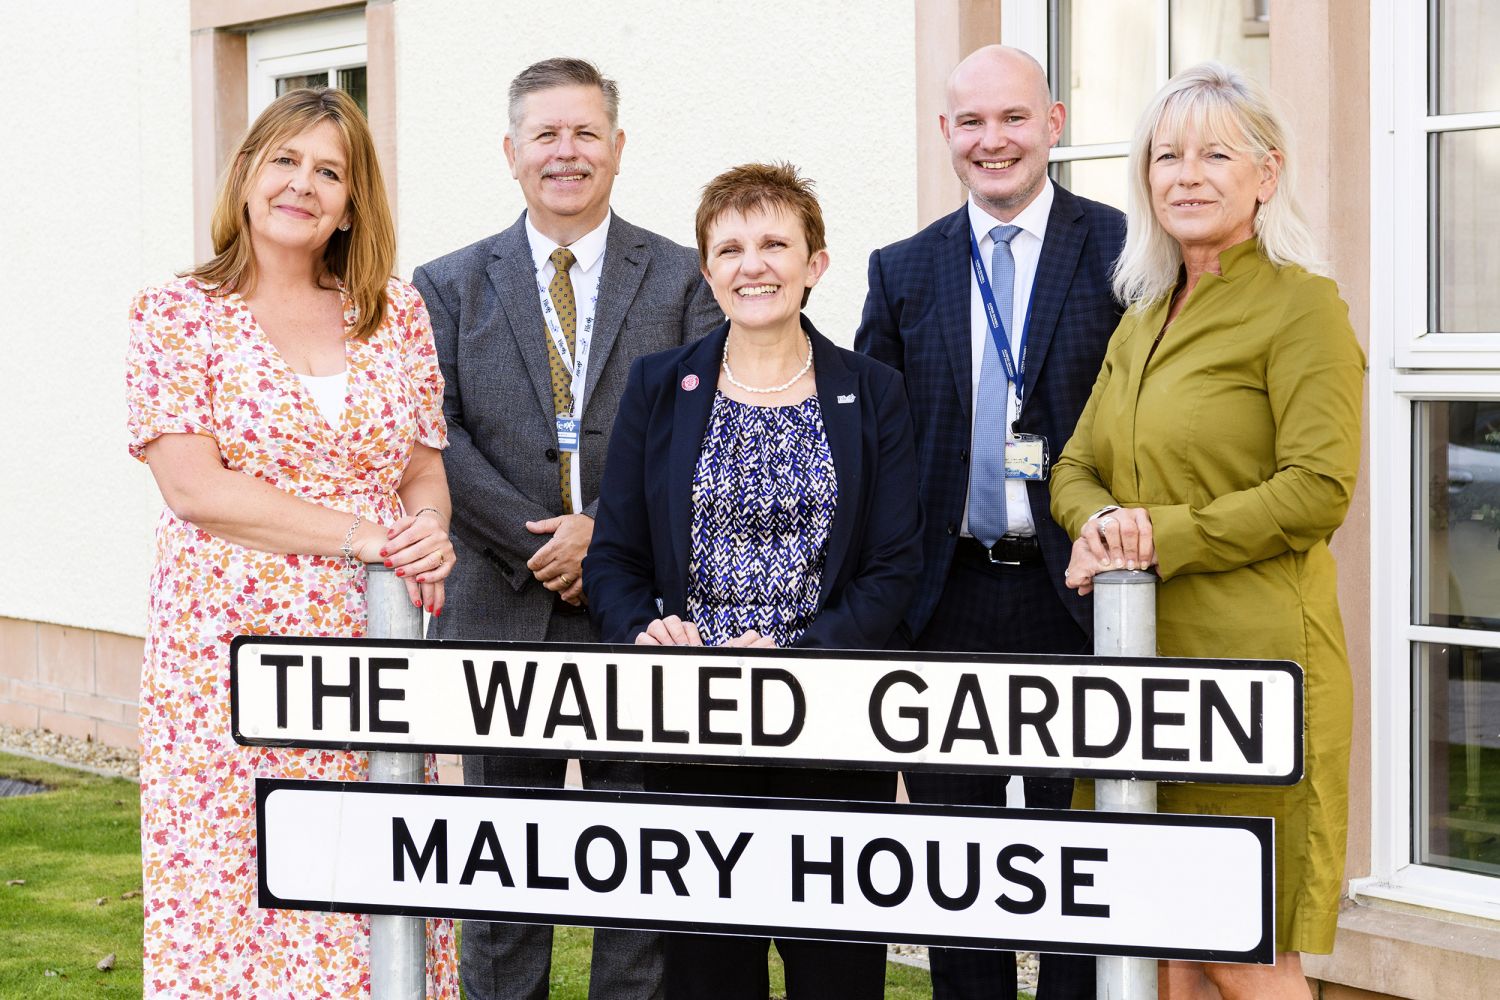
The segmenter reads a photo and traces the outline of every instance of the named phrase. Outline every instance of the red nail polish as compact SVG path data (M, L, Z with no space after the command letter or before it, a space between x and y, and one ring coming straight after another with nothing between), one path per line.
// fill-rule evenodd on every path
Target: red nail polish
M397 569L395 575L399 577L404 576L404 568L400 569Z
M423 604L418 600L414 600L413 603L414 607L421 608Z
M388 539L394 537L395 533L396 533L394 529L389 529L387 534Z
M379 553L382 558L390 556L387 549L382 548Z
M425 578L420 576L415 578L415 581L419 583L427 582Z
M388 568L392 567L393 564L391 560L387 559L384 562L384 566ZM381 554L384 555L384 553Z
M442 609L439 609L433 612L435 617L440 617L442 613Z

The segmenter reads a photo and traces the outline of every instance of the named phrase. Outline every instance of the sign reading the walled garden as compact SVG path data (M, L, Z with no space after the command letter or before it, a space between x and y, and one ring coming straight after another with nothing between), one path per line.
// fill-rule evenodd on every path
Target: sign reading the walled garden
M1264 818L1122 814L526 789L257 780L260 906L790 937L1266 963L1274 960L1271 821Z
M781 764L879 769L973 771L1293 785L1302 774L1302 671L1292 662L1154 658L1149 659L646 647L341 639L238 637L232 645L233 735L242 744L385 750Z

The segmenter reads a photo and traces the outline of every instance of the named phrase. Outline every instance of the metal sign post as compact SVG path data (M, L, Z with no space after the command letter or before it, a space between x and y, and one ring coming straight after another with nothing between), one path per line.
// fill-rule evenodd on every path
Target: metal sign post
M421 1000L425 995L425 920L421 918L372 913L370 942L371 1000ZM372 638L417 639L422 638L422 609L411 603L404 581L385 565L368 565L367 603L368 607L367 635ZM423 754L373 751L369 755L369 780L373 782L421 783L425 780Z
M1100 573L1094 577L1094 654L1101 656L1155 657L1156 653L1156 576L1148 571L1120 570ZM1157 1000L1157 960L1102 955L1096 959L1096 995L1099 1000ZM1095 810L1126 813L1156 813L1156 781L1101 779L1095 781Z

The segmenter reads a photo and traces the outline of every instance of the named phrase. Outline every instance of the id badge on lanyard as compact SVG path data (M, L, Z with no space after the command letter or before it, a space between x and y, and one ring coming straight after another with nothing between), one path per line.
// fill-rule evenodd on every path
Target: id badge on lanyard
M593 329L595 321L598 296L597 290L580 313L576 330L576 353L569 348L549 292L538 274L538 287L542 314L554 347L564 367L571 372L570 384L571 410L555 414L555 424L559 450L575 455L570 467L570 491L573 511L582 511L581 464L577 457L581 444L581 420Z
M1022 407L1028 334L1035 289L1034 281L1032 299L1028 304L1018 347L1018 357L1012 354L1005 326L1005 317L1001 317L979 250L978 241L970 230L971 261L984 310L989 334L997 349L1009 392L1013 392L1016 400L1018 421ZM1015 432L1013 424L1007 424L1003 475L1007 479L1046 481L1050 471L1050 455L1047 439L1040 435Z

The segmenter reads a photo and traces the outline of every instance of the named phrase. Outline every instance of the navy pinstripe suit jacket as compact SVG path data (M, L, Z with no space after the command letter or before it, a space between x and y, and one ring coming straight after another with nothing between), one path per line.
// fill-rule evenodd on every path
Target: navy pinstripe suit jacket
M968 485L971 414L971 360L969 220L967 205L909 238L871 253L868 293L854 347L903 372L915 424L921 495L924 508L923 575L905 622L914 637L922 632L942 592L961 525ZM1060 455L1089 396L1122 309L1110 292L1110 269L1123 247L1125 221L1117 209L1074 195L1057 185L1034 285L1020 432L1045 435L1054 461ZM1070 539L1050 517L1048 483L1027 483L1030 504L1046 568L1062 600L1087 634L1092 634L1092 604L1065 587L1063 579L1070 553Z

